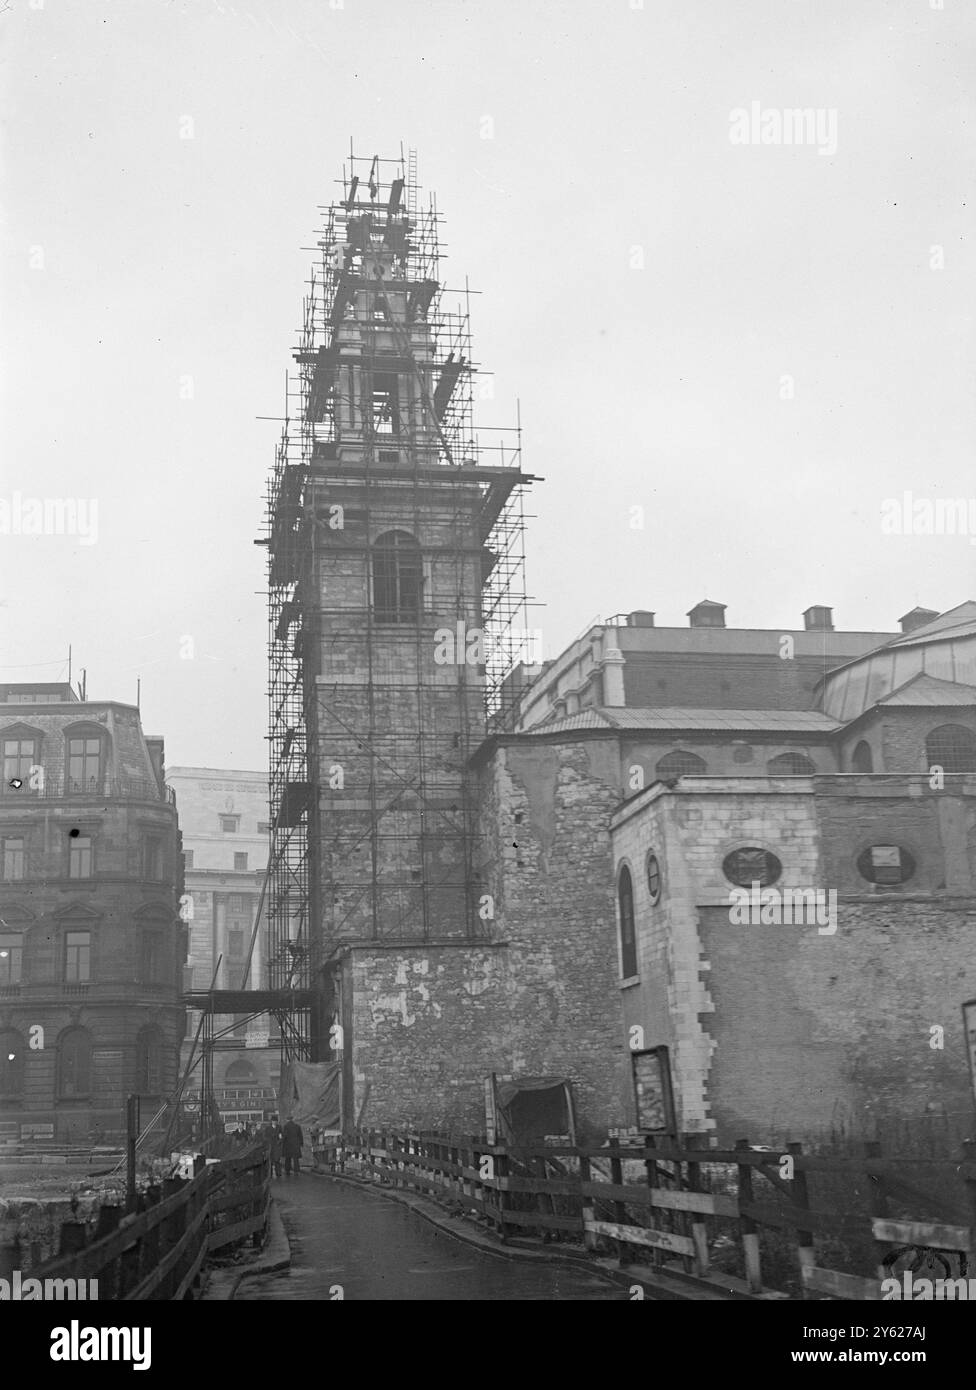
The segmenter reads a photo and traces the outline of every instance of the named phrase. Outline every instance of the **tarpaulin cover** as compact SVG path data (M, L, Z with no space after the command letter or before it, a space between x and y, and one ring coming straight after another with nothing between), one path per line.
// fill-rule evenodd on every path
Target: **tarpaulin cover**
M290 1118L300 1125L316 1126L322 1129L341 1129L341 1064L332 1062L313 1063L292 1061L283 1064L278 1096L280 1123Z
M563 1088L566 1084L566 1078L560 1077L522 1077L516 1079L496 1082L496 1092L498 1104L503 1110L508 1108L516 1096L524 1092L544 1091Z

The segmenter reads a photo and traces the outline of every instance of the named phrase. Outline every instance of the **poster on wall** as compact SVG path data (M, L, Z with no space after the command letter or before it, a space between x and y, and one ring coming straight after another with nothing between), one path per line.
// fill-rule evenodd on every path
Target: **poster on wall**
M670 1073L670 1066L667 1046L632 1053L632 1063L637 1115L637 1129L644 1133L676 1133L676 1127Z

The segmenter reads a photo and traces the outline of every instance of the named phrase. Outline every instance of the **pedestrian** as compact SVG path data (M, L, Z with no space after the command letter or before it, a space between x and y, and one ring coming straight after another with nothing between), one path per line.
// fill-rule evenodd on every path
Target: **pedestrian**
M269 1155L272 1168L275 1177L281 1178L282 1142L282 1130L279 1124L277 1115L273 1115L269 1123L265 1128L265 1137L269 1147Z
M291 1117L284 1124L282 1131L282 1148L286 1176L291 1174L293 1164L296 1177L300 1173L300 1158L303 1146L303 1135L301 1129Z

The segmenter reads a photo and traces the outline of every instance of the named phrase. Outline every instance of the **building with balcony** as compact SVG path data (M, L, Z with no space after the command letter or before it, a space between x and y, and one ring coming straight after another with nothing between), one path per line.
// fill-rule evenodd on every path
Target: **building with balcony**
M183 871L175 800L165 785L163 739L143 734L138 708L123 703L80 700L69 684L0 685L0 1136L8 1139L53 1138L65 1142L86 1142L123 1131L125 1097L140 1095L144 1125L174 1089L185 1019L180 997L186 936L179 915Z
M268 857L269 835L267 773L181 766L167 769L167 783L177 798L183 843L188 941L185 987L188 991L257 989L268 985L267 926L264 910L255 933ZM227 1125L235 1125L240 1117L253 1120L276 1111L280 1068L279 1029L270 1015L214 1015L213 1078L214 1096ZM184 1068L191 1054L201 1014L190 1008L182 1058ZM200 1067L195 1065L187 1082L187 1094L192 1105L198 1096Z

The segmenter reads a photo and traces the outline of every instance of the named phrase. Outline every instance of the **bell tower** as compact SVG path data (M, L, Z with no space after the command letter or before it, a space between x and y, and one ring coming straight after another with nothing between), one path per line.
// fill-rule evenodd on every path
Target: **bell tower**
M531 479L521 471L519 430L473 433L474 382L467 291L455 292L442 282L437 203L422 205L413 152L407 159L348 158L340 197L327 210L304 305L296 378L289 378L287 419L269 488L271 791L273 834L270 904L272 976L277 987L315 988L337 951L359 945L419 946L484 941L492 928L482 909L485 865L477 840L468 758L490 728L505 721L506 677L520 653L526 602L522 569L522 494ZM325 1053L313 1023L296 1024L297 1051L314 1056Z

